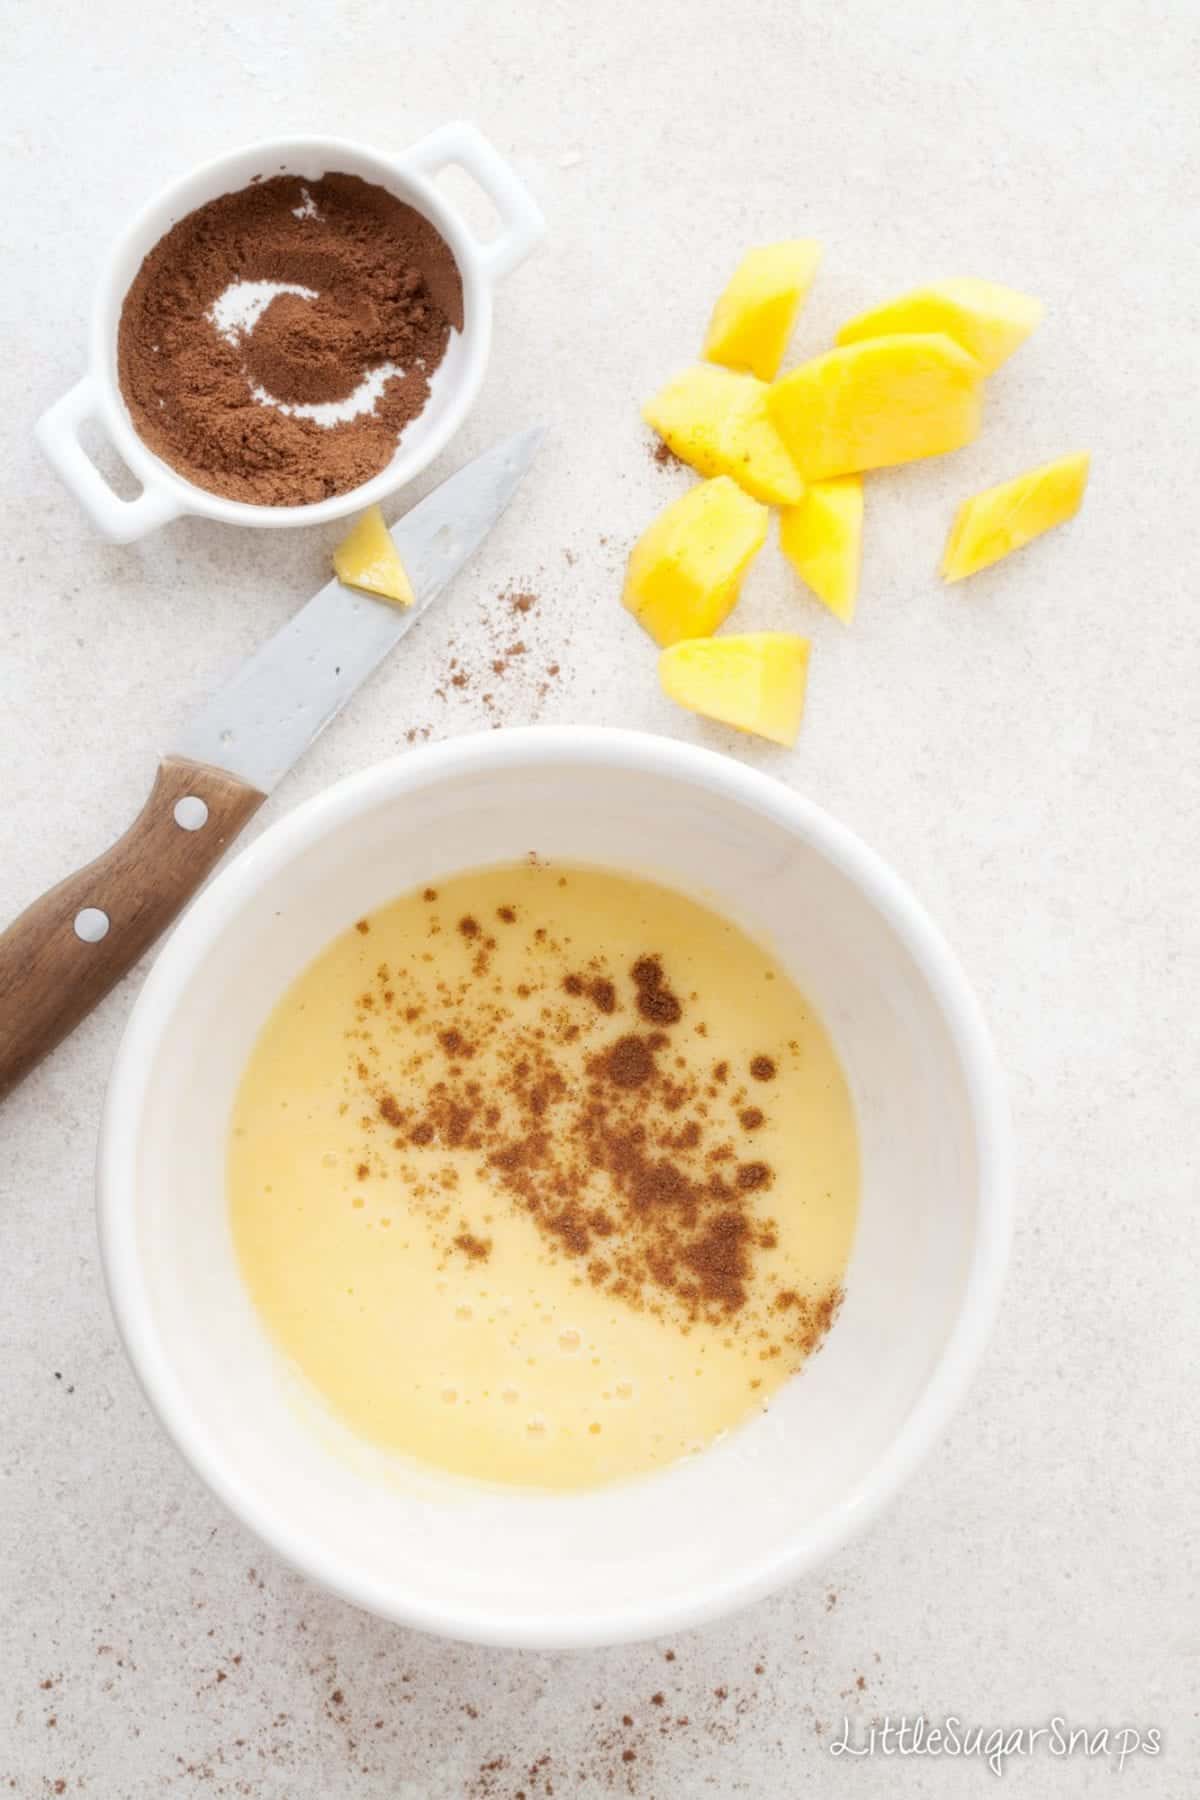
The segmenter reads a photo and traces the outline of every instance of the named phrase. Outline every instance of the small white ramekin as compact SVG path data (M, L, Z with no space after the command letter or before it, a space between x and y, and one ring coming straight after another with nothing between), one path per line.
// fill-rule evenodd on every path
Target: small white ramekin
M943 1430L980 1356L999 1302L1009 1236L1011 1147L1002 1085L980 1009L952 952L903 883L850 833L809 801L731 758L623 730L531 728L450 740L351 777L284 817L213 880L167 942L138 998L116 1061L105 1105L98 1165L100 1238L109 1294L129 1356L160 1422L211 1489L278 1554L343 1597L396 1621L459 1638L520 1647L592 1646L641 1638L703 1622L758 1597L817 1563L876 1516ZM240 1279L229 1225L224 1168L232 1096L257 1033L289 983L334 934L396 894L472 867L524 858L530 851L644 874L696 895L771 944L831 1028L856 1098L863 1165L863 1203L841 1311L820 1352L774 1399L770 1409L704 1452L650 1478L562 1496L480 1488L398 1464L349 1437L309 1395L268 1340Z
M461 121L439 128L404 151L390 156L338 138L295 138L265 141L214 159L164 191L140 212L114 249L99 288L91 320L89 373L38 420L35 437L98 530L112 542L131 542L181 514L201 515L232 524L274 528L322 523L352 513L395 492L427 466L462 424L482 384L490 348L494 284L522 261L544 233L542 213L514 172L473 125ZM117 373L117 331L123 300L146 254L176 222L210 200L247 185L254 176L292 175L311 181L331 171L351 173L382 186L424 214L442 234L456 257L463 281L464 327L451 340L422 415L408 426L389 465L367 483L325 501L293 507L274 507L231 500L188 481L141 442L121 395ZM496 237L482 243L434 183L439 171L454 164L464 169L490 199L502 223ZM82 447L79 430L89 421L97 421L143 489L137 498L123 501L109 486Z

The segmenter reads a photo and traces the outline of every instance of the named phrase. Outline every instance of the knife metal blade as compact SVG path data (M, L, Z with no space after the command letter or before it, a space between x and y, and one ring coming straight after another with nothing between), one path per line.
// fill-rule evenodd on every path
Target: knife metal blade
M509 503L535 452L542 433L536 429L509 439L456 474L407 514L392 532L417 596L408 609L373 599L332 581L253 656L192 720L173 751L161 759L152 791L134 823L111 848L35 901L0 934L0 1099L53 1049L132 968L175 918L284 774L471 556Z
M335 578L237 670L233 677L203 704L172 747L172 754L228 771L267 795L476 551L510 501L535 455L543 433L536 427L504 441L443 482L390 530L414 589L415 603L405 608L349 588Z

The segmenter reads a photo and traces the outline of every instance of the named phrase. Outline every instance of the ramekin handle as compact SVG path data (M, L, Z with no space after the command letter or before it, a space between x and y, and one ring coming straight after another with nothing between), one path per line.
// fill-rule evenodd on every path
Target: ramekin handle
M146 483L137 499L124 501L110 487L83 448L79 436L80 427L88 421L103 422L93 377L88 375L42 415L35 427L36 440L53 467L83 508L94 526L111 542L124 543L135 541L186 510L169 489Z
M487 275L498 280L520 264L546 232L544 215L523 183L477 127L463 120L439 127L396 158L401 168L432 177L447 166L460 165L487 195L501 219L501 232L490 242L475 240L477 253Z

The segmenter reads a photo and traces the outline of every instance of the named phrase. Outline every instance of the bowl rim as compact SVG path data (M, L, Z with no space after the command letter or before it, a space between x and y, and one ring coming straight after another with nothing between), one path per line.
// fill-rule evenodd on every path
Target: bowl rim
M322 524L388 498L417 477L444 450L466 420L482 387L490 357L493 327L493 286L464 220L427 175L407 159L425 138L390 153L354 139L318 134L287 134L245 142L200 162L155 191L131 216L111 244L93 296L88 329L88 366L104 426L123 461L147 488L156 487L171 494L186 516L202 516L226 523L268 529ZM144 442L131 421L115 372L116 332L130 280L120 273L147 234L152 248L171 226L161 221L190 189L247 179L232 172L249 159L267 162L281 156L287 161L311 155L355 160L372 167L377 181L424 213L449 246L460 274L464 292L464 371L443 402L437 426L420 446L394 456L386 467L357 487L319 501L284 507L236 500L192 482ZM173 222L205 203L193 199Z
M119 1045L104 1102L97 1162L97 1207L102 1267L117 1330L140 1385L167 1436L213 1493L275 1554L326 1589L395 1623L483 1645L532 1649L586 1648L641 1640L699 1625L747 1605L802 1575L876 1518L940 1437L976 1370L999 1308L1011 1234L1012 1144L1004 1082L980 1005L956 956L915 895L879 856L817 804L761 771L714 751L650 733L606 727L532 726L459 736L417 749L344 778L286 813L218 873L170 935L139 993ZM532 762L660 772L724 796L800 836L852 881L886 921L912 956L943 1018L960 1064L979 1151L978 1224L957 1318L924 1387L887 1448L857 1485L779 1550L665 1605L624 1604L566 1618L480 1609L451 1596L436 1604L411 1601L389 1584L379 1583L260 1503L209 1433L196 1422L159 1342L137 1249L134 1198L139 1124L156 1048L171 1019L176 995L246 898L326 832L379 803L470 768L517 769Z

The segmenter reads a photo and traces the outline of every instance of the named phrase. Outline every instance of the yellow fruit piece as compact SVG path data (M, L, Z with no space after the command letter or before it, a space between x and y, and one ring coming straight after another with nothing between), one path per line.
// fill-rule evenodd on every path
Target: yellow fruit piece
M804 364L777 381L769 391L768 410L806 481L815 481L951 451L973 440L981 423L981 365L945 334L896 334L851 344Z
M837 617L849 624L855 609L861 561L863 509L863 488L860 476L853 475L810 484L799 504L781 514L781 548L803 581Z
M338 578L345 584L405 606L412 604L415 597L411 584L378 506L373 506L359 518L350 532L333 552L333 565Z
M1088 481L1090 456L1079 452L1031 470L1011 480L969 498L959 508L948 539L941 570L944 580L955 581L989 566L1071 517L1079 510Z
M665 508L641 536L630 554L622 601L657 642L665 647L681 639L706 636L716 630L735 605L745 570L766 539L768 509L748 496L729 477L721 476L697 485Z
M849 321L836 334L839 346L887 334L906 333L945 333L978 361L985 372L990 374L1030 336L1042 318L1043 305L1033 297L991 282L969 278L948 281L898 297Z
M767 411L768 385L752 376L698 363L670 381L643 406L643 417L662 437L674 454L706 476L729 475L753 497L768 504L793 505L803 493L804 483Z
M735 369L746 369L768 382L777 374L796 317L810 289L822 252L816 240L800 239L753 247L745 254L714 307L701 353L709 360Z
M794 744L803 714L810 646L806 639L790 633L765 632L681 641L663 651L659 660L660 685L667 696L689 710L788 747Z

